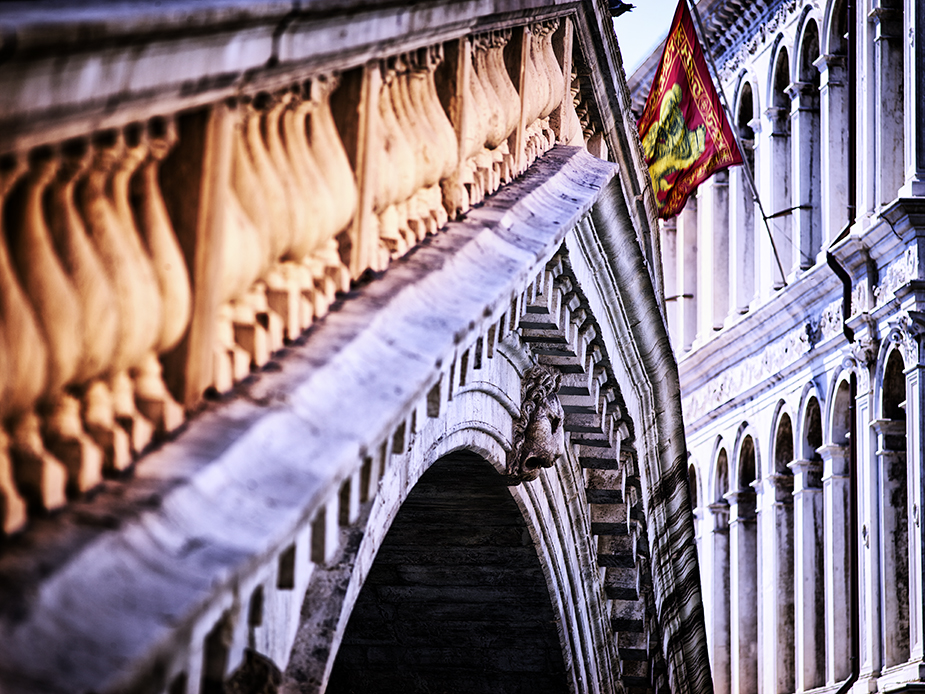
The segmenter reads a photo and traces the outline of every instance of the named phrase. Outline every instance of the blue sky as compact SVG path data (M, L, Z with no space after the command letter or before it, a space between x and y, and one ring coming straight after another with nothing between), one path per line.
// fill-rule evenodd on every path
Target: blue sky
M637 6L632 11L614 19L614 26L623 58L626 74L630 76L643 60L649 55L656 45L667 33L677 5L677 0L625 0Z

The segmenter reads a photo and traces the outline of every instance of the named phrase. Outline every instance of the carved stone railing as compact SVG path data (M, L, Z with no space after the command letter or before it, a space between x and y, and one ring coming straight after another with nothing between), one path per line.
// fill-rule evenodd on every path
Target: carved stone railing
M166 113L146 109L144 117L59 140L41 137L0 139L0 455L0 526L5 535L23 529L29 514L52 510L130 467L147 446L178 429L203 398L227 392L327 313L336 296L370 271L376 272L516 177L555 143L581 144L603 130L589 112L575 65L583 64L568 15L518 25L510 21L451 40L404 50L347 66L254 76L221 100Z

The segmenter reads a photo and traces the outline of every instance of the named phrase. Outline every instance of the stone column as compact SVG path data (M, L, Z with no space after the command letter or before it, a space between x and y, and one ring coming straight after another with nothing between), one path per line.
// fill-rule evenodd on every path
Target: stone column
M880 154L877 150L878 138L876 132L877 124L875 118L877 108L875 103L879 95L876 85L876 67L874 57L874 33L863 4L856 3L856 20L854 25L856 50L856 81L855 90L857 112L856 117L856 217L864 227L865 217L869 217L875 208L875 185L880 165Z
M758 519L761 551L760 594L762 610L760 620L762 639L762 648L760 654L762 659L761 690L769 692L794 692L794 628L793 476L784 474L772 474L764 477L761 482L762 489L759 499Z
M826 684L832 686L848 677L850 670L850 576L850 547L849 524L850 464L848 447L831 444L817 449L823 460L822 486L823 496L824 575L826 666Z
M880 489L879 519L880 523L880 612L883 644L882 667L889 667L909 661L909 598L908 529L905 421L881 419L871 422L877 441L876 457Z
M758 615L757 572L757 521L755 511L755 492L751 489L743 489L725 494L729 502L730 516L729 526L730 542L731 590L730 594L731 610L731 687L733 694L758 694L758 636L757 619Z
M919 661L925 659L925 601L923 595L925 540L922 515L925 502L925 431L925 357L922 346L922 340L925 335L925 323L920 315L916 317L908 316L904 321L904 338L907 368L905 372L906 380L906 413L908 518L909 590L909 647L911 659Z
M733 314L742 314L748 311L755 297L755 219L753 195L743 166L733 167L730 173L729 198L731 204L730 227L730 244L731 310Z
M796 692L804 692L824 684L824 597L820 578L823 572L822 559L823 540L822 531L823 502L821 480L821 466L818 462L806 460L795 460L788 465L794 474L794 508L795 598Z
M721 330L729 312L729 170L716 171L710 180L709 191L708 213L710 218L710 223L700 228L709 229L708 241L713 247L713 267L708 279L713 285L712 306L710 306L710 322L707 327L713 330Z
M697 329L694 345L702 345L713 337L713 299L716 288L714 277L715 257L713 239L712 178L699 187L696 196L698 240L702 239L702 243L698 243L697 270Z
M708 615L712 620L708 633L710 637L710 656L715 694L731 694L730 593L729 533L729 506L726 501L710 504L709 509L713 525L710 535L710 546L712 573L711 580L705 584L709 593L711 608Z
M792 213L792 228L795 257L793 267L794 271L812 267L821 248L819 191L821 186L819 169L820 165L819 100L818 92L812 82L793 82L787 87L792 100L791 113L791 179L792 185L790 206L795 208Z
M904 35L902 4L904 0L880 0L877 7L871 10L868 16L872 24L873 53L875 72L875 85L877 92L874 99L875 149L877 162L875 187L876 191L875 205L884 205L895 199L904 181L904 157L905 145L903 141L904 117L904 85L903 62L904 44L908 42L908 37Z
M925 660L925 598L923 594L923 583L925 577L925 535L922 516L925 505L925 450L925 406L925 373L925 365L919 363L907 371L907 434L912 460L908 461L909 487L909 516L910 616L910 655L913 660Z
M663 288L668 331L675 354L681 354L681 345L679 315L680 292L678 286L678 278L677 273L679 265L678 257L676 218L661 220L659 224L661 236L660 246L662 257L663 279Z
M871 437L871 412L870 371L865 363L857 367L856 428L860 438L857 444L859 537L854 540L859 543L860 661L860 677L869 677L880 669L880 626L879 533L879 477L877 465L875 437Z
M821 55L814 63L820 74L821 191L821 214L820 219L825 247L832 242L847 222L848 147L847 138L848 130L846 57L842 55Z
M698 209L697 196L691 196L677 219L678 277L678 285L681 295L679 306L679 320L681 327L678 343L682 352L690 351L698 332L697 318L698 296L698 227L697 223Z
M791 142L789 126L789 114L784 108L770 107L765 112L770 124L770 164L773 171L770 181L769 200L765 203L771 208L765 210L768 216L791 207ZM768 221L784 272L789 274L793 268L795 255L792 231L791 215L787 214ZM766 268L770 288L775 289L782 287L784 281L772 252L767 259L762 258L762 263Z
M905 0L904 5L903 45L904 85L904 113L905 181L900 194L905 197L925 195L925 3L921 0Z

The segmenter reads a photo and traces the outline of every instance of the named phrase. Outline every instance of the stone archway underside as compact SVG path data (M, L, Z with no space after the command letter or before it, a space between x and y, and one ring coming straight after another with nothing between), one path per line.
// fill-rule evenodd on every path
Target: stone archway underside
M507 488L508 482L478 455L462 452L444 458L424 474L407 498L384 541L354 607L326 691L332 694L348 694L352 692L433 691L563 693L568 691L559 636L546 581L525 521Z

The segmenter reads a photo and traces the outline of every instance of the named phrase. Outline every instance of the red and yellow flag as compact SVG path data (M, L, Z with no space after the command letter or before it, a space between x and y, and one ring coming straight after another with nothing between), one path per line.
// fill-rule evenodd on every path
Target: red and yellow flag
M660 218L667 219L679 213L690 195L698 185L718 170L743 162L712 80L685 0L680 0L657 72L638 126L657 201Z

